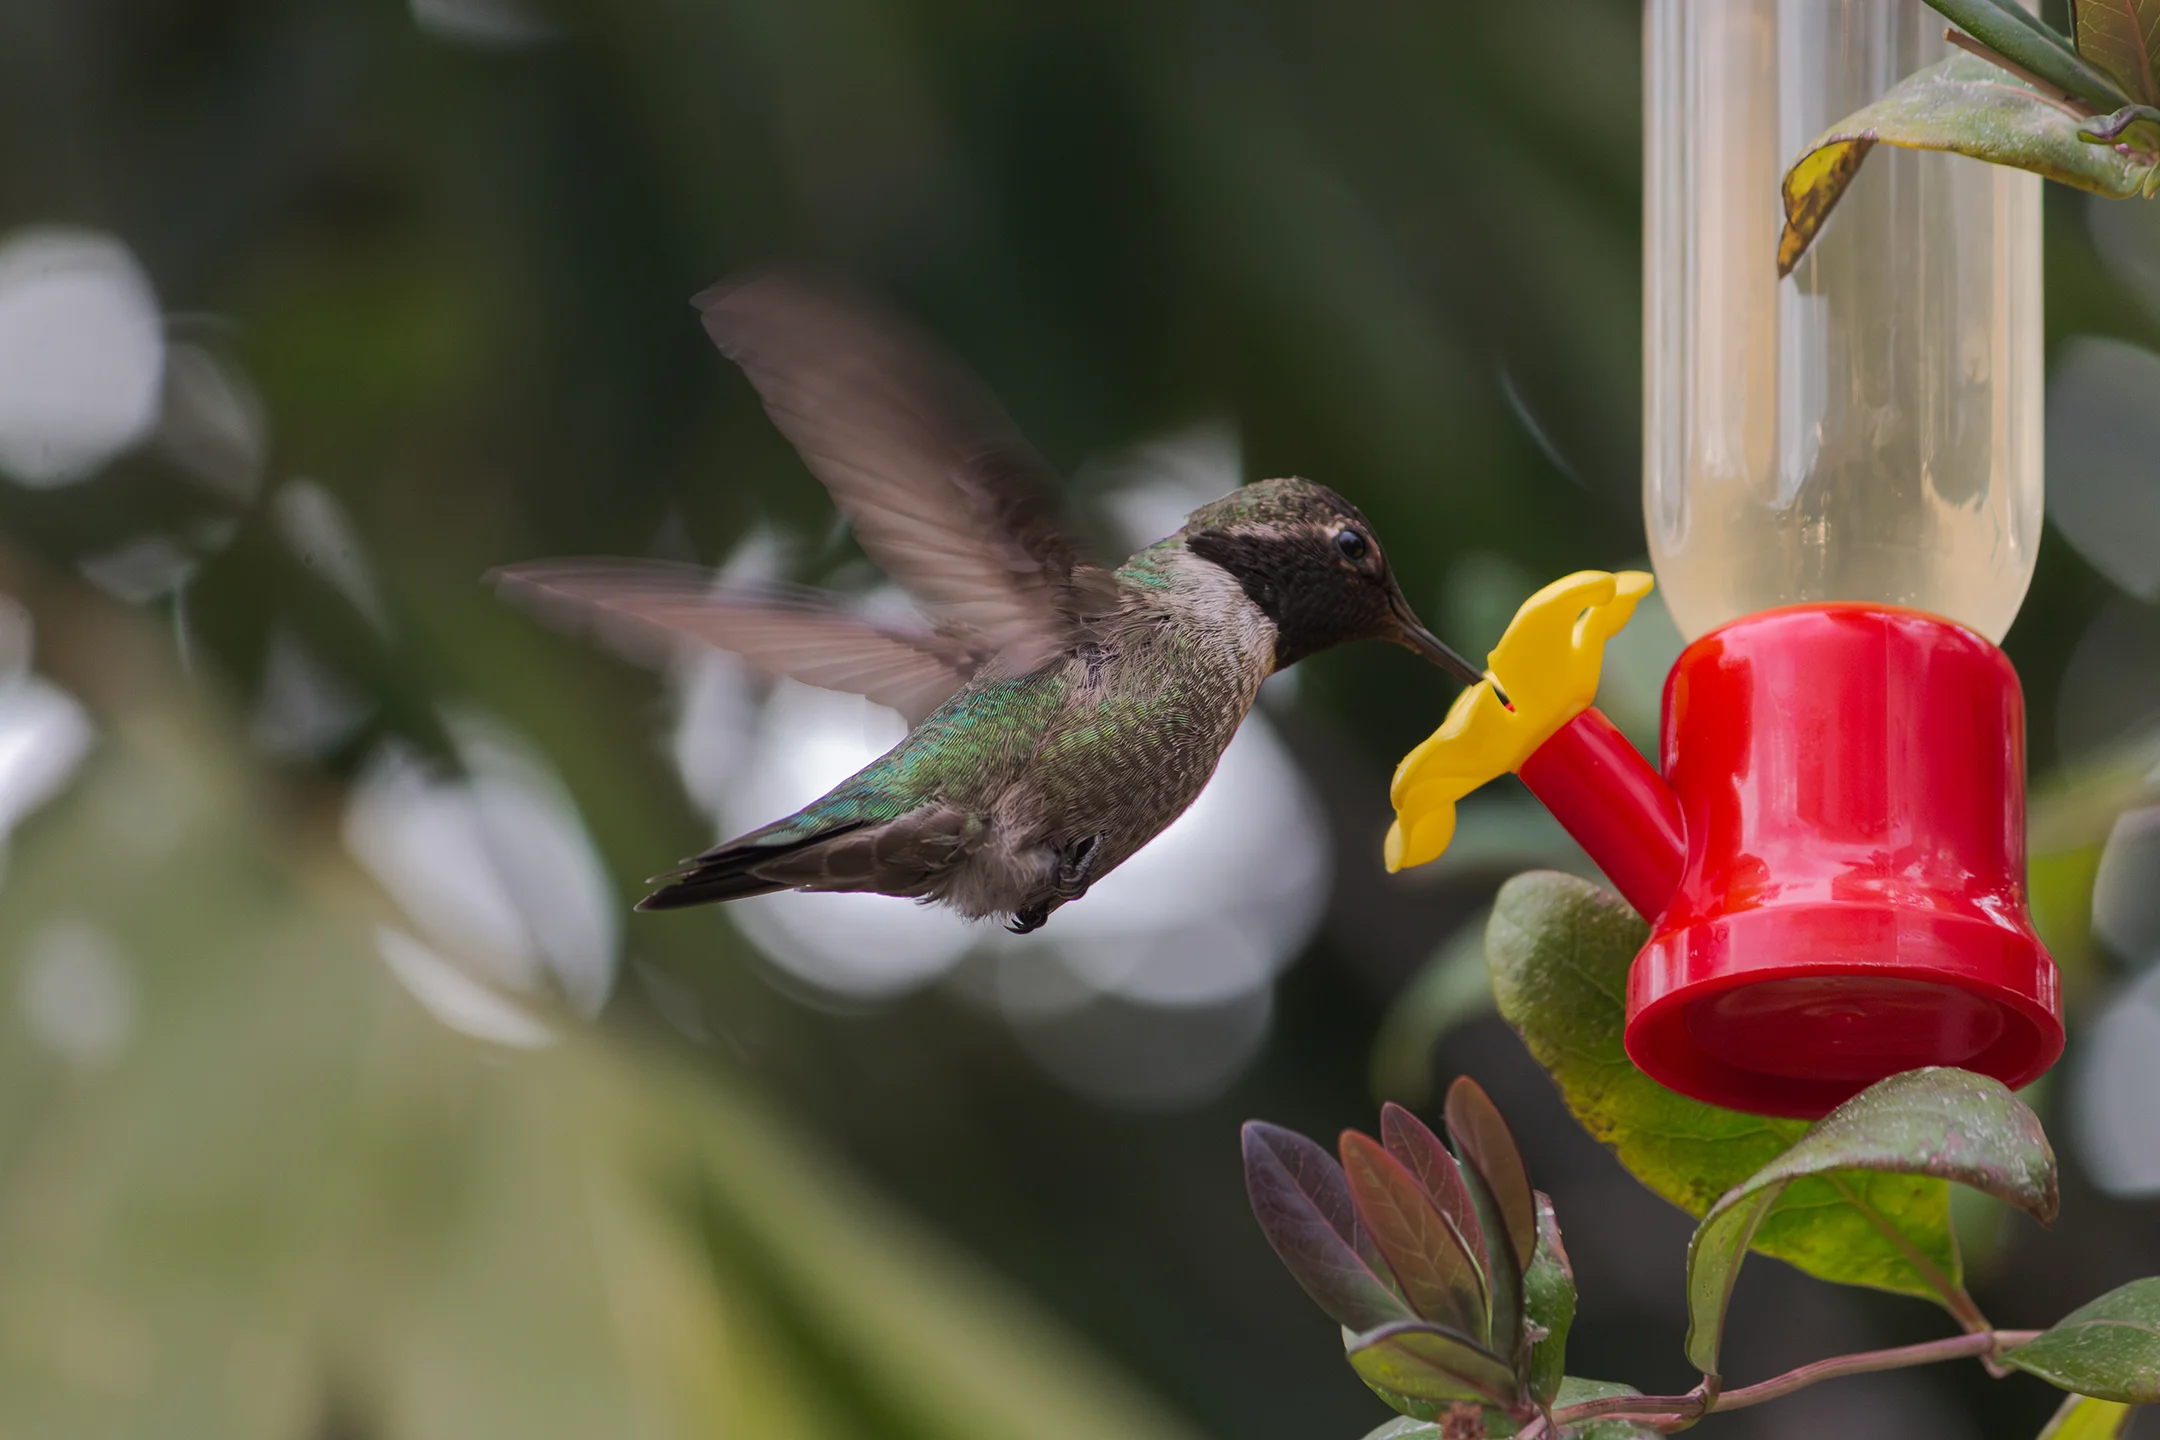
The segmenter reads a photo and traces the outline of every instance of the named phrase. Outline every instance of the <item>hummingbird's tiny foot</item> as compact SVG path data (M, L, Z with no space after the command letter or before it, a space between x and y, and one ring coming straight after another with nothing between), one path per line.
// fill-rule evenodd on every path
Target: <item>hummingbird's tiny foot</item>
M1054 892L1064 901L1077 900L1085 894L1091 884L1095 861L1100 852L1102 836L1098 834L1082 839L1067 847L1061 858L1053 883Z

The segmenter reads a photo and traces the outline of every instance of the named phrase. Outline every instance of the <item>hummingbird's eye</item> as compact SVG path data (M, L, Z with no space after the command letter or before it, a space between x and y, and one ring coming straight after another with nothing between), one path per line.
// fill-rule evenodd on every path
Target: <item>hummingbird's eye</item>
M1363 560L1369 551L1369 543L1362 533L1355 529L1346 528L1338 532L1335 537L1338 550L1347 558L1353 561Z

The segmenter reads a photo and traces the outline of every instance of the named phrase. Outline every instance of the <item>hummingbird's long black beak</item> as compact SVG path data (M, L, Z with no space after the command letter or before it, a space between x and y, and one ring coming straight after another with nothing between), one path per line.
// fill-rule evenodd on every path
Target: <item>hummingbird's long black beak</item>
M1406 611L1398 610L1397 615L1399 642L1467 685L1477 684L1484 679L1483 672L1436 636Z

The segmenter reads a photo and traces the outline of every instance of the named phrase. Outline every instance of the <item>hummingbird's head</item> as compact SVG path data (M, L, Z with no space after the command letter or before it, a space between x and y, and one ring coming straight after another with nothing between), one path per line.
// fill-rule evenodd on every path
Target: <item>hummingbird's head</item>
M1389 640L1407 647L1470 685L1483 678L1479 670L1432 634L1414 615L1367 520L1354 506L1328 487L1297 477L1256 482L1191 513L1180 533L1187 551L1228 571L1275 627L1277 671L1317 652L1355 640Z

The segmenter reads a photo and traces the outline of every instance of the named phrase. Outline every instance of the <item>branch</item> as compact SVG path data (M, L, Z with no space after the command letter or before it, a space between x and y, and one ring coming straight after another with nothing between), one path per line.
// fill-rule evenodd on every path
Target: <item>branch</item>
M1942 37L1949 43L2008 72L2059 105L2071 110L2081 118L2089 118L2105 113L2101 110L2004 56L1982 42L1956 29L1945 27Z
M1719 1394L1704 1385L1684 1396L1619 1396L1587 1401L1552 1412L1553 1423L1561 1427L1604 1416L1621 1415L1663 1422L1691 1422L1710 1412L1745 1408L1772 1400L1828 1379L1970 1357L1990 1357L2034 1339L2041 1331L1990 1330L1919 1344L1829 1358L1806 1365L1771 1380Z

